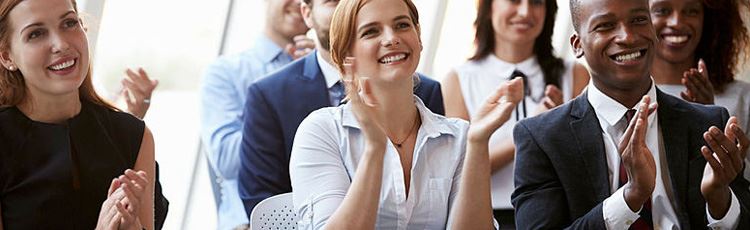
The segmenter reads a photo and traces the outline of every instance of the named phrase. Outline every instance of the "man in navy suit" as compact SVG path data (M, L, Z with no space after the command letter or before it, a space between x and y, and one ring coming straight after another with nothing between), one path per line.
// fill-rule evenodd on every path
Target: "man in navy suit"
M257 203L271 196L292 191L288 167L294 136L299 125L308 114L323 107L338 106L344 95L343 84L339 82L339 73L332 64L329 51L328 35L331 17L338 1L318 0L304 0L301 9L306 24L316 32L317 38L316 51L305 57L292 63L250 86L245 107L244 128L240 154L241 162L239 177L239 190L248 218ZM421 75L419 82L415 89L415 94L423 100L428 108L437 114L444 114L443 102L439 83Z
M522 121L514 129L516 147L515 190L511 198L516 210L516 226L522 229L554 228L588 229L688 229L693 228L750 229L750 195L747 181L740 175L749 140L737 125L737 118L730 118L725 108L688 103L663 93L656 88L649 74L655 49L656 34L651 24L648 0L571 0L571 10L576 32L570 40L577 57L584 56L589 65L592 81L582 96L548 113Z

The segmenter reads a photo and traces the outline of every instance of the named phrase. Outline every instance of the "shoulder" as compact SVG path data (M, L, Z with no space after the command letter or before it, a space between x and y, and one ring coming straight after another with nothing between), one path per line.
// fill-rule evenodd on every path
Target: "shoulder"
M742 80L734 80L734 81L730 83L725 87L725 91L724 92L719 95L721 95L729 97L731 96L736 97L750 97L750 83Z
M348 105L344 104L337 107L326 107L316 110L311 113L304 119L300 125L298 133L304 130L310 132L314 132L327 130L331 130L331 128L337 127L341 122L344 108Z
M417 73L420 79L418 88L419 87L432 88L436 87L440 87L440 83L432 78L420 73Z
M254 84L261 88L268 87L272 87L299 77L303 75L305 66L306 58L300 58L282 67L271 72L265 77L258 80Z
M688 102L668 94L662 92L658 94L659 100L659 107L668 106L675 111L682 112L685 119L686 119L694 124L707 127L712 125L721 126L725 123L729 115L727 109L723 107L715 105L705 105L697 103ZM702 127L699 129L703 130L706 128Z
M573 107L578 106L582 103L589 103L584 97L579 97L551 110L533 117L525 118L518 123L515 128L523 127L529 130L529 132L542 134L551 132L553 133L558 131L562 128L567 127L571 121L570 118Z
M84 102L83 105L91 111L100 123L104 125L108 132L118 136L123 135L132 136L139 141L143 135L145 127L145 122L142 120L126 112L118 111L99 105L88 102Z

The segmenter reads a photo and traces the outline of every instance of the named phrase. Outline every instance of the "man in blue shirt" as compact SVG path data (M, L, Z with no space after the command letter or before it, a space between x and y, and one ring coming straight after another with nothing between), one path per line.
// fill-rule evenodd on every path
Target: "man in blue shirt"
M341 73L332 65L329 48L329 30L332 15L339 1L331 0L304 0L301 8L305 23L315 31L317 38L316 51L282 68L263 79L250 86L245 107L244 128L240 152L241 164L239 175L239 192L249 218L254 207L262 200L277 194L291 192L291 184L289 176L289 160L295 133L302 120L313 111L327 106L338 106L344 95L343 85L339 82ZM421 75L414 93L420 97L427 107L435 113L444 114L443 101L439 83Z
M237 55L222 57L209 66L202 85L201 128L201 138L207 150L211 169L219 178L211 183L219 183L221 199L217 205L218 209L218 229L225 229L246 228L248 222L241 201L237 192L237 177L240 164L239 157L242 128L243 107L248 86L261 77L293 61L296 50L303 52L314 47L304 47L305 41L302 37L308 30L300 15L299 0L267 0L266 19L263 34L256 39L254 47ZM307 39L309 44L313 43Z

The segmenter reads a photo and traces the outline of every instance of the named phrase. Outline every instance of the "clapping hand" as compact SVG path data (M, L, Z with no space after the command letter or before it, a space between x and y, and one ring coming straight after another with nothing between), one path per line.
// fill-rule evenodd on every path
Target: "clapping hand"
M692 68L684 72L681 80L682 84L686 86L686 91L681 92L680 94L683 99L689 101L702 104L714 104L714 89L712 84L709 79L709 75L704 61L701 59L698 64L698 68Z
M618 146L618 150L621 155L621 159L628 176L628 182L626 186L624 194L626 202L631 210L639 210L642 205L649 199L655 187L656 177L656 167L654 158L646 143L646 135L648 127L648 116L656 110L657 104L651 104L651 100L649 96L644 96L639 103L636 113L630 121L626 130L622 137Z
M724 132L716 127L712 127L702 135L708 146L702 146L701 152L707 163L704 169L703 179L701 183L701 191L708 204L709 211L713 217L720 217L715 219L721 219L726 213L729 207L731 197L731 193L729 189L729 184L742 172L744 161L750 141L738 124L737 117L731 117L726 125Z
M346 93L349 103L351 104L352 110L360 125L363 133L367 141L367 147L370 148L384 149L387 142L387 137L381 124L383 124L383 119L378 111L379 103L372 93L371 84L369 77L360 75L355 77L356 71L355 59L351 57L347 57L344 61L344 72L343 81L345 85Z
M468 135L468 139L476 141L488 141L491 134L493 133L509 119L513 109L524 96L523 91L524 86L522 78L516 78L503 84L494 91L485 101L476 114L472 117Z
M97 229L104 229L108 230L112 229L137 230L143 229L138 216L142 198L147 195L148 180L145 172L141 171L138 172L128 169L125 174L112 180L110 187L108 190L108 196L102 205L97 225Z
M140 67L137 72L130 69L126 69L126 77L121 81L123 88L121 92L121 96L124 100L127 106L127 111L138 118L143 119L150 106L152 93L158 85L158 80L149 78L148 74Z
M550 110L558 106L563 104L563 94L561 90L557 87L553 85L547 85L545 89L544 96L536 112L537 115Z
M294 60L298 59L310 53L315 47L315 42L311 39L306 36L307 35L301 34L303 35L298 35L293 38L293 43L287 44L285 50Z

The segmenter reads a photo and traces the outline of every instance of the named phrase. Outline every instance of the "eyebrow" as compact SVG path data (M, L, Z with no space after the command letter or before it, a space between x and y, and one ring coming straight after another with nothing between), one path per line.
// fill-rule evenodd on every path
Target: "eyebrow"
M20 30L21 33L26 30L30 28L43 25L43 23L39 22L38 22L27 25ZM60 19L64 19L66 17L71 14L75 14L76 12L73 10L69 10L71 11L68 11L61 16L60 15Z
M359 33L363 30L374 25L378 23L379 22L373 22L360 26L357 30L358 34ZM394 16L393 21L396 21L404 19L410 19L410 17L406 15L401 15L396 17L395 18Z
M601 18L614 17L614 14L607 12L609 13L602 13L594 15L591 17L590 21L594 21ZM651 12L647 9L649 8L645 8L641 7L642 8L638 8L630 10L630 14L640 13L644 13L648 14Z

